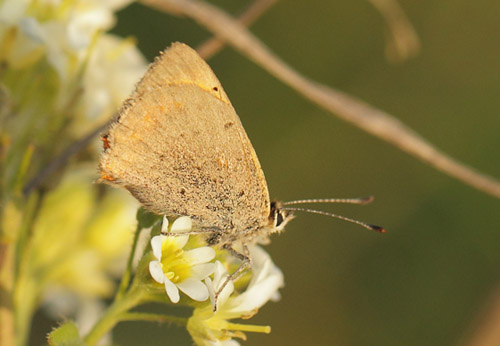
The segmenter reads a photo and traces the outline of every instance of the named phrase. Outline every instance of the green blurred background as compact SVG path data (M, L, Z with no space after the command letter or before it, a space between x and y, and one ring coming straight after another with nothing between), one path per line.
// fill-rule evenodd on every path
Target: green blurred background
M334 117L308 101L229 47L209 61L233 103L258 154L273 198L284 200L308 198L376 196L375 203L364 207L332 205L320 208L387 227L389 233L381 235L348 223L316 215L301 214L267 248L278 266L284 271L286 283L280 302L267 304L250 323L272 325L271 335L250 334L246 345L458 345L477 327L477 317L489 306L491 297L500 287L500 202L439 172L382 141ZM492 0L400 1L423 42L420 56L400 64L389 64L385 57L385 25L381 16L367 0L318 1L290 1L282 0L252 26L252 31L281 57L306 76L356 96L392 114L450 155L500 179L500 20L500 2ZM115 33L136 37L141 50L150 60L173 41L181 41L195 47L211 35L190 20L169 16L138 5L133 5L119 13ZM191 345L192 341L184 330L176 327L142 323L123 323L115 329L115 343L123 345ZM251 1L220 0L212 2L234 13L244 9Z

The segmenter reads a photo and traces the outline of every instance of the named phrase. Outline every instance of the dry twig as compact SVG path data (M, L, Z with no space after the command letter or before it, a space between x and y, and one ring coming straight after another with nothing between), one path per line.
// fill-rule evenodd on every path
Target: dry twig
M368 0L381 14L384 18L387 28L386 57L392 62L401 62L414 56L420 51L420 41L413 27L399 4L396 0Z
M397 119L385 112L377 109L355 98L329 87L306 78L290 67L245 28L223 11L208 3L197 0L141 0L142 3L167 12L184 15L193 19L204 26L218 37L225 40L244 55L304 96L328 111L374 135L383 139L404 151L420 159L441 171L475 188L500 199L500 183L493 178L479 172L473 168L463 164L443 153Z
M463 340L462 340L457 344L461 346L496 346L500 345L500 290L498 286L493 294L489 297L473 323L473 330L469 331Z
M276 0L257 0L251 4L243 14L238 17L238 21L245 26L249 26L264 13L273 5L278 1ZM223 48L225 44L225 41L214 36L213 38L209 39L197 48L198 53L205 59L210 58Z

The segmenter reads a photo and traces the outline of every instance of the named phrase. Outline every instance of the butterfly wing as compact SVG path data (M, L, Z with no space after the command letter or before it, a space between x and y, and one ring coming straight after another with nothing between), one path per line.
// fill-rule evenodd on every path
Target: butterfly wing
M269 196L265 178L255 152L234 109L220 83L210 68L196 52L184 44L175 43L160 56L150 67L132 95L123 105L118 117L105 136L105 149L100 161L101 181L125 187L152 212L160 214L190 216L202 226L213 227L229 232L233 231L246 233L259 228L266 224L270 209Z

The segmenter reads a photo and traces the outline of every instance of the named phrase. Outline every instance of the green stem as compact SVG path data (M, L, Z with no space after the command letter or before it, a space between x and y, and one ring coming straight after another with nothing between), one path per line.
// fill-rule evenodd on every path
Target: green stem
M15 345L15 325L13 301L14 264L14 243L10 242L4 242L2 238L0 241L0 345Z
M13 297L13 304L15 317L16 345L22 346L26 344L30 330L32 318L37 306L41 290L41 285L36 280L33 274L31 266L31 256L30 235L32 231L33 224L41 204L40 202L41 198L38 194L33 194L27 199L25 207L23 211L23 222L17 235L15 254L15 271Z
M139 236L143 228L139 222L135 231L131 251L128 260L126 269L123 275L117 292L115 297L115 301L119 301L123 296L129 286L132 273L132 266L136 251L138 242Z
M36 309L39 300L40 292L40 287L36 284L31 272L22 270L16 284L14 295L15 323L16 339L16 345L21 346L26 345L27 343L30 332L33 315Z
M28 171L28 169L31 163L32 158L35 148L32 144L28 144L22 157L13 185L16 192L21 191L22 187L22 186L25 182L26 175Z
M149 313L135 312L128 312L121 315L120 318L121 321L146 321L164 323L173 323L179 326L186 326L187 322L187 318L166 315L160 314Z
M126 316L127 311L140 304L143 300L145 292L144 290L137 286L132 286L132 289L122 296L120 300L115 300L102 317L94 326L92 330L88 333L84 339L85 343L89 346L93 346L108 332L118 323L123 320L122 316Z
M23 212L23 221L20 229L18 235L16 247L16 278L20 276L20 271L25 270L28 266L31 257L30 244L32 228L41 206L42 198L41 194L33 194L24 201L25 205Z

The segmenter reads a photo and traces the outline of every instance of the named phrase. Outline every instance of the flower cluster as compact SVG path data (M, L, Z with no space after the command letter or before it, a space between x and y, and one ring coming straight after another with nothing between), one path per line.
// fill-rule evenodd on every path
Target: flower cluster
M57 147L65 144L76 136L81 136L92 128L107 121L133 89L134 85L146 69L146 62L132 40L120 38L106 32L115 24L114 11L131 2L130 0L74 0L70 1L56 0L2 0L0 4L0 63L2 72L0 76L0 136L7 158L13 158L0 163L4 171L18 177L24 151L32 145L51 153L60 151ZM40 158L27 157L33 169L46 165ZM0 170L0 178L9 179L9 174L2 175ZM3 186L15 186L9 180Z
M188 250L182 250L188 243L189 235L178 235L191 231L191 220L186 217L180 217L169 228L168 221L165 217L161 234L152 238L151 245L155 260L150 262L149 268L152 278L159 284L164 284L166 293L171 301L176 304L179 300L179 290L194 301L205 302L197 305L186 327L197 345L237 345L234 337L246 339L244 332L253 332L270 333L270 327L236 323L231 320L251 318L267 301L279 299L278 289L284 286L283 274L273 263L269 255L260 246L252 246L249 251L252 264L251 272L242 277L241 282L251 276L248 283L235 290L235 282L229 281L218 296L215 303L215 295L225 282L228 277L228 267L233 267L234 258L228 254L221 254L220 258L224 263L217 259L214 263L207 263L215 258L216 253L214 249L204 246ZM213 310L217 302L217 311Z
M117 190L100 191L91 183L95 179L94 162L90 171L85 168L92 151L78 157L56 174L45 175L44 171L69 145L109 119L124 101L146 69L146 61L131 39L125 39L106 33L115 23L114 11L128 4L130 0L0 0L0 185L2 189L0 208L1 247L4 253L0 285L5 292L0 299L3 306L11 307L12 328L0 336L0 343L11 338L16 344L25 345L33 315L43 303L56 317L74 315L76 309L84 311L95 310L79 319L79 329L72 323L60 327L77 330L74 334L58 334L58 328L49 336L51 344L95 344L117 323L124 319L151 320L151 316L130 311L139 305L159 301L191 306L194 314L183 322L198 345L237 344L233 338L245 338L244 332L270 332L270 327L237 323L233 320L252 317L268 300L276 298L278 289L283 286L283 275L263 250L255 245L250 248L252 268L235 282L229 281L218 297L218 309L214 312L215 294L239 264L227 251L207 246L202 237L191 235L191 220L185 216L170 222L164 218L160 233L154 219L147 227L139 222L126 270L112 304L98 316L94 307L103 305L103 298L109 298L115 290L117 268L123 270L126 252L130 249L133 210L137 204ZM140 234L148 236L151 232L156 235L150 239L150 251L141 251ZM38 176L45 177L43 183L35 181ZM86 334L84 324L93 324ZM134 272L134 258L139 260ZM165 315L153 320L164 321Z
M204 301L208 298L209 294L207 287L201 281L213 273L215 267L213 263L207 263L215 257L215 250L210 247L204 246L185 251L183 249L189 240L189 235L163 235L169 231L168 233L180 234L191 230L191 219L187 217L181 217L175 220L169 230L168 219L164 216L162 228L162 234L152 238L151 243L152 251L156 260L150 262L149 267L151 275L156 282L164 285L167 294L172 303L178 303L180 298L179 291L180 290L192 299L196 301Z
M145 60L131 42L106 33L114 24L115 20L113 12L131 2L131 0L76 0L72 1L52 0L5 0L0 3L0 61L10 69L20 72L31 68L43 60L56 72L63 91L83 76L83 91L98 97L86 105L91 110L96 110L96 104L106 108L113 106L113 111L130 92L132 87L145 70ZM112 96L117 93L122 94L115 101ZM124 92L118 92L121 88ZM102 87L105 83L107 88Z
M115 274L118 268L122 270L130 246L136 202L119 191L100 191L92 182L95 178L93 151L74 158L69 165L60 167L56 172L42 173L71 143L80 139L90 130L107 121L133 89L135 83L146 69L146 61L132 40L120 38L106 32L115 24L115 11L132 1L125 0L0 0L0 229L0 246L7 254L0 269L0 286L8 291L0 298L2 306L11 306L12 328L1 329L0 344L7 340L9 334L17 337L15 344L22 345L29 334L29 326L34 313L42 303L51 309L56 316L67 315L84 300L95 302L115 292Z

